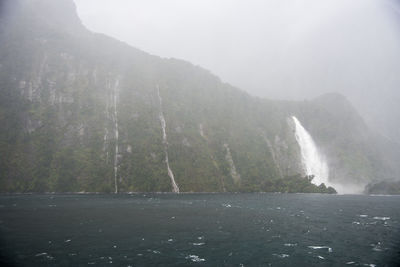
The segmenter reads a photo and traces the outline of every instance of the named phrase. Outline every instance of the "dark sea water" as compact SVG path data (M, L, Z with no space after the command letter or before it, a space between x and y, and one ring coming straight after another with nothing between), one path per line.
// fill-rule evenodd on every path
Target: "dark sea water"
M127 194L119 195L0 195L0 266L213 266L400 266L400 196L368 196L301 194Z

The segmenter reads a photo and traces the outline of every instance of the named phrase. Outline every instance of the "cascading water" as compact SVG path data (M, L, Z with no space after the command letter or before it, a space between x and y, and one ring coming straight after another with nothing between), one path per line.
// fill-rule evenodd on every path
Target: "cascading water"
M118 193L118 184L117 180L118 172L118 152L119 154L118 145L119 138L118 123L117 103L117 98L119 83L119 79L117 79L114 86L113 93L114 110L114 114L113 118L114 118L115 143L115 147L114 166L114 177L115 193Z
M314 175L313 183L317 185L323 183L327 186L331 184L328 182L329 172L328 166L323 155L319 152L317 147L311 136L302 125L298 119L294 116L291 116L295 124L295 137L300 147L301 153L301 158L304 169L307 175Z
M169 177L170 177L173 190L173 192L178 193L180 192L179 188L174 178L174 175L169 165L168 152L168 145L166 131L166 123L162 110L162 99L160 95L159 87L157 84L157 91L159 100L160 110L159 118L161 123L162 130L163 136L163 140L165 156L165 160L167 167L167 172Z
M235 183L240 183L241 179L241 177L239 173L238 173L234 164L234 162L231 154L230 149L228 144L224 144L224 146L226 150L226 155L225 157L230 167L230 172L233 179Z

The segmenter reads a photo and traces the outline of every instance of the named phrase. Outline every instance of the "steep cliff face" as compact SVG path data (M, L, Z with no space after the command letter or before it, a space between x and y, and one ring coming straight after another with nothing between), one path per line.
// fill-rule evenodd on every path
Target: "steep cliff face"
M221 81L207 71L180 60L158 58L102 35L89 32L81 25L72 1L30 0L4 1L7 12L2 18L0 33L0 183L1 191L101 191L105 192L124 191L253 191L286 190L276 186L282 178L304 173L300 157L300 150L294 135L294 125L290 117L296 114L316 138L316 142L327 155L335 171L332 179L343 182L366 184L374 174L387 169L377 158L368 138L363 135L369 131L353 110L338 113L335 106L344 101L330 97L308 102L283 102L255 98ZM370 156L364 156L364 148L371 152Z

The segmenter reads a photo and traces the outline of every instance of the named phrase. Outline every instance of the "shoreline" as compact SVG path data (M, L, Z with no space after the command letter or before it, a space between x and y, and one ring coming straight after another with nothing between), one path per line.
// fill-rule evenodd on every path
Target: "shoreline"
M362 193L358 194L354 193L355 194L343 194L315 193L293 192L232 192L182 192L178 193L172 192L120 192L116 193L102 192L0 192L0 196L13 195L144 195L148 194L163 195L195 195L218 194L230 195L235 194L279 194L306 194L325 195L348 196L400 196L400 194L366 194Z

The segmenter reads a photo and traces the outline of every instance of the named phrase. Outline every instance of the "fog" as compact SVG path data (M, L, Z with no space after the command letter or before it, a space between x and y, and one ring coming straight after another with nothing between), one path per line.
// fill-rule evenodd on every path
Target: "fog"
M400 142L400 109L398 105L400 99L400 2L392 0L307 0L246 0L171 0L167 1L157 0L140 1L134 0L75 0L81 20L90 30L107 34L152 54L183 59L210 70L223 80L237 86L253 95L271 98L301 100L311 98L327 92L340 92L348 97L369 124L381 133L393 140Z

